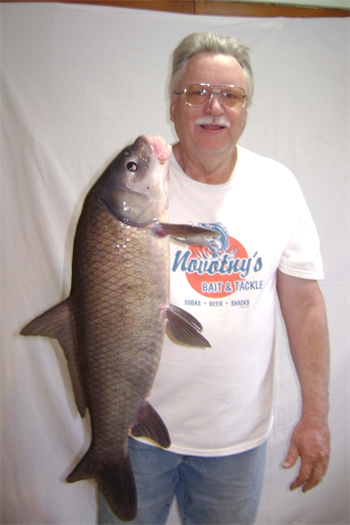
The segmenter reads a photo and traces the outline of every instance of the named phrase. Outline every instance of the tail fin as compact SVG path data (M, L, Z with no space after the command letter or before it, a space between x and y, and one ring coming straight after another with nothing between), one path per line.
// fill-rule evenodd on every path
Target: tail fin
M136 486L130 460L129 455L124 456L114 463L107 464L96 458L92 449L90 448L78 465L67 478L67 482L72 483L80 480L89 479L95 479L111 509L117 517L124 521L131 521L136 517L137 511L137 495Z

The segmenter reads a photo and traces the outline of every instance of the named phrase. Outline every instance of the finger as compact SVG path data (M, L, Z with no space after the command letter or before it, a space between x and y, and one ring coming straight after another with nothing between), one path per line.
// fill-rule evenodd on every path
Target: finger
M302 460L300 471L298 476L290 486L290 490L292 491L298 488L307 484L311 477L312 476L313 468L312 464L305 462L305 460Z
M324 476L324 469L321 467L315 467L312 472L310 477L306 484L303 486L302 491L304 493L310 490L319 484L322 480Z
M283 464L283 468L290 468L294 466L299 456L299 451L294 442L291 442L289 450L286 459Z

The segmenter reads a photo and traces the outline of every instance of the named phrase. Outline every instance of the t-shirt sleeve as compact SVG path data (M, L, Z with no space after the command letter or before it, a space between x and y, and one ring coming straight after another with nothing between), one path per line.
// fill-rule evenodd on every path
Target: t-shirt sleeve
M293 227L293 231L288 243L282 254L279 266L279 270L285 274L301 278L318 280L324 278L323 264L320 249L320 242L316 227L299 186L294 196L296 200L294 204L298 210Z

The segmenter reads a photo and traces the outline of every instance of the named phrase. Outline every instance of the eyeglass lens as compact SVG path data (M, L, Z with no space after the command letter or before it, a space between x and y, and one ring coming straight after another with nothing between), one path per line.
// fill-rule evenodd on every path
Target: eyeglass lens
M209 85L191 84L187 86L185 93L185 101L190 105L197 107L203 107L208 104L212 93L212 87ZM220 88L220 100L223 107L231 109L243 107L246 99L245 91L242 88L230 86L224 86ZM218 90L213 89L214 93L218 94Z

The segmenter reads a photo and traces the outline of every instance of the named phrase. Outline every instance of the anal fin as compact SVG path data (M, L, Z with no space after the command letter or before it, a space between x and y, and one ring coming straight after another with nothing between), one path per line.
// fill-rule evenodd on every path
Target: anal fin
M167 429L162 419L153 407L147 402L143 408L139 413L137 423L133 425L131 432L134 437L146 437L151 439L164 448L168 448L171 443L170 437Z

